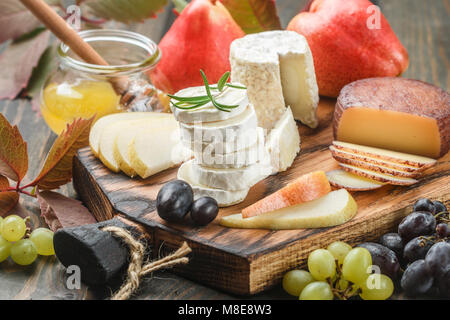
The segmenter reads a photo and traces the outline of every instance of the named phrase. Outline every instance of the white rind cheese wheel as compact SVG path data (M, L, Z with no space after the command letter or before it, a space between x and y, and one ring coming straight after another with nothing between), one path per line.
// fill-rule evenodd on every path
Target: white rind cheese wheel
M249 35L233 41L230 48L231 80L245 84L247 88L247 93L249 100L255 107L258 117L259 125L266 129L271 129L284 112L286 106L290 106L295 119L314 129L318 124L316 113L319 98L312 55L306 39L294 31L269 31Z
M214 198L218 203L219 207L225 207L233 205L242 202L246 197L250 189L248 188L241 190L230 191L207 187L196 182L192 176L191 169L192 171L192 162L188 161L181 165L179 169L177 178L181 180L185 181L190 184L193 190L194 195L194 199L196 199L204 196L208 196Z
M220 110L213 106L212 101L202 106L195 109L183 109L177 108L171 104L171 109L177 121L188 124L191 124L195 122L212 122L226 120L235 117L243 112L249 104L247 94L245 89L240 89L228 87L225 87L222 92L215 90L211 90L211 93L216 96L215 100L219 103L226 105L238 105L238 107L230 109L230 112L225 112ZM206 90L204 86L197 87L192 87L181 90L175 94L175 96L188 97L202 96L206 95ZM171 102L177 102L174 98ZM238 83L235 85L244 85Z

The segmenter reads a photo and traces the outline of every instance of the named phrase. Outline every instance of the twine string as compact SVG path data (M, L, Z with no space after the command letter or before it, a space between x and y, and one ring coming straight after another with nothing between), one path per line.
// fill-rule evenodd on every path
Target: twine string
M141 277L158 270L172 267L178 264L186 264L190 260L185 256L192 251L185 241L180 248L173 253L165 257L155 261L144 263L145 247L141 242L137 240L126 230L122 228L114 226L103 227L103 230L111 233L116 237L123 241L129 248L130 254L130 262L128 268L126 281L122 285L112 296L110 300L127 300L139 287Z

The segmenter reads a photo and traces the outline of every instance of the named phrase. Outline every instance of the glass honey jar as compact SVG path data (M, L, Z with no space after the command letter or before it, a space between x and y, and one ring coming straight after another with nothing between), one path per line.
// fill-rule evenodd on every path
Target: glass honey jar
M108 114L130 111L129 97L135 98L145 92L146 99L144 105L134 104L134 108L141 108L137 111L152 111L159 103L157 90L153 87L147 74L159 61L161 53L156 43L141 34L122 30L99 29L82 31L78 34L87 42L108 62L109 66L89 64L83 61L66 45L62 43L57 50L59 61L58 68L45 82L41 90L40 101L41 114L51 130L58 134L65 129L67 124L78 118L90 119L93 115L97 119ZM115 85L117 79L125 80L129 87L124 91L119 91ZM123 99L125 94L129 95L128 99Z

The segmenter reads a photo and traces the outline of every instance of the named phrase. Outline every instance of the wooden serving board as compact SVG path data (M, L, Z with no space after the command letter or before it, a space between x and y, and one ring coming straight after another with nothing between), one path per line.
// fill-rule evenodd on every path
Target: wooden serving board
M450 153L440 159L436 165L428 170L416 185L405 187L386 186L374 191L353 193L359 208L356 216L346 224L330 228L274 231L268 230L258 230L231 229L220 226L217 219L205 227L168 223L160 219L155 210L155 199L160 188L169 181L176 178L177 169L170 169L144 180L139 178L131 179L123 174L112 173L91 153L89 147L80 150L74 160L73 178L75 187L83 201L99 221L110 219L119 214L145 225L151 234L151 247L155 257L177 248L185 240L193 250L189 264L174 268L174 272L194 280L232 293L246 295L258 293L278 283L286 271L303 266L309 253L317 248L326 247L329 243L339 240L354 244L377 239L381 234L394 230L401 219L411 211L412 204L421 196L450 203ZM239 212L245 207L274 192L301 175L316 170L328 171L339 167L327 148L333 140L331 125L335 100L322 98L319 107L320 125L315 131L299 124L299 129L301 136L301 151L291 168L285 172L267 178L253 187L243 203L220 210L219 217Z

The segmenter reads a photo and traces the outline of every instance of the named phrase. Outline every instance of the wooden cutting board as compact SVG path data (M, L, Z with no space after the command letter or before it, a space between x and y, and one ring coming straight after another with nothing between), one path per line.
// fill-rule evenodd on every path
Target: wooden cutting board
M139 178L131 179L123 174L112 173L92 154L89 148L80 149L74 160L73 180L80 197L99 221L110 219L118 214L144 224L151 234L151 246L154 257L172 251L185 240L193 250L189 264L174 268L174 272L199 282L233 293L245 295L254 294L265 290L278 283L287 270L304 266L309 253L317 248L326 247L329 243L339 240L354 244L377 239L382 234L394 230L402 218L409 213L414 202L421 196L450 203L450 153L440 159L436 165L428 170L416 185L405 187L386 186L374 191L352 193L358 205L358 214L350 221L343 225L329 228L278 231L231 229L220 226L217 219L205 227L167 223L159 218L155 210L155 199L160 188L169 181L176 178L177 169L170 169L144 180ZM335 101L331 99L322 99L319 106L319 127L313 130L299 124L299 129L301 136L301 151L290 169L285 172L267 178L253 187L243 203L220 210L219 217L239 212L243 208L276 191L300 175L316 170L328 171L339 167L327 148L333 140L331 125Z

